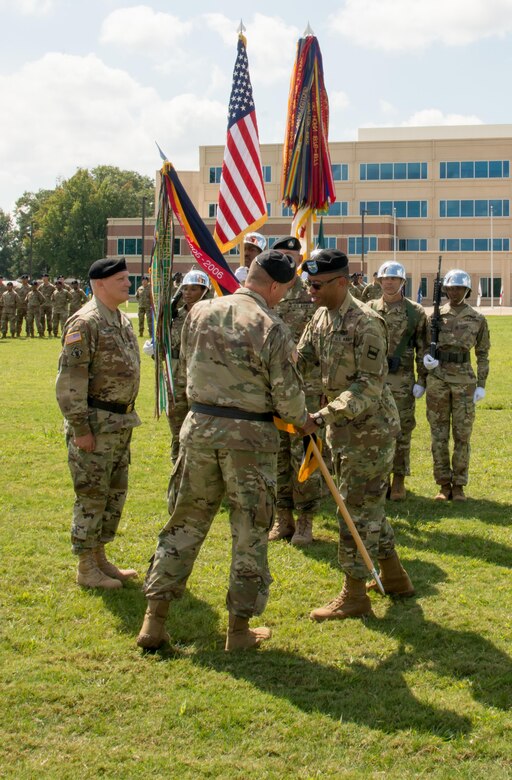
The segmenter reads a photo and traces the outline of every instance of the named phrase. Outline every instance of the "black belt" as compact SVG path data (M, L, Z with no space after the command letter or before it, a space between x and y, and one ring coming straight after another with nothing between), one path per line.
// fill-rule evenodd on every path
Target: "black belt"
M470 356L469 352L448 352L438 351L438 358L441 363L451 362L461 364L465 363L470 362Z
M88 396L87 401L89 407L97 408L103 410L119 414L126 414L134 411L135 405L134 401L128 404L120 404L112 402L106 402Z
M190 408L192 412L197 412L211 416L245 420L267 422L273 422L273 412L262 413L246 411L237 407L228 407L214 406L197 403L192 403Z

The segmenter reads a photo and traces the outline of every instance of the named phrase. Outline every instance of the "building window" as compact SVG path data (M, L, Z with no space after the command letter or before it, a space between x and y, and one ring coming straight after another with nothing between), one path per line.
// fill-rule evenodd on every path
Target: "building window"
M337 237L335 236L324 236L324 241L326 250L327 249L336 249L337 247Z
M215 218L217 214L218 203L211 203L209 204L208 205L208 217L211 218Z
M405 251L416 252L420 251L422 252L427 251L427 239L399 239L397 243L398 244L397 248L399 252ZM394 247L394 240L392 240L392 250Z
M332 171L334 181L348 181L348 164L331 164Z
M228 255L233 256L238 256L239 254L239 247L237 244L236 246L231 248L228 253Z
M217 166L213 166L209 168L209 183L216 184L220 183L222 171L222 167Z
M427 179L428 175L428 164L425 162L409 162L397 163L388 162L384 163L360 163L360 180L365 181L413 180Z
M173 243L173 255L178 255L178 256L182 254L181 247L181 238L174 238Z
M439 208L440 217L455 218L460 217L464 218L481 217L490 217L492 208L492 214L496 217L509 217L509 200L479 200L441 200Z
M362 240L361 236L348 236L348 255L361 255L362 251ZM369 251L377 251L378 245L377 236L365 236L364 245L364 251L366 255Z
M142 238L118 238L117 243L117 255L142 255Z
M491 248L491 242L490 238L441 238L439 241L439 251L444 252L489 252ZM499 252L506 251L510 251L510 238L494 238L492 243L493 251Z
M271 166L269 165L262 165L262 174L263 180L265 183L269 183L272 181L271 176Z
M372 216L382 216L386 215L393 216L396 210L396 216L402 218L426 218L428 209L426 200L416 201L376 201L360 202L360 214L364 209L366 214Z
M479 280L482 291L482 297L491 298L491 277L484 277ZM492 286L493 290L493 298L499 298L501 290L502 282L501 277L493 277L493 282Z
M267 216L271 217L271 203L269 202L266 203Z
M440 179L462 179L485 178L509 178L510 174L510 167L509 160L494 160L490 161L449 161L440 163Z
M291 207L289 206L282 205L281 212L282 210L282 216L284 217L288 217L293 218L293 212Z
M348 201L337 201L330 204L328 209L327 216L348 216Z

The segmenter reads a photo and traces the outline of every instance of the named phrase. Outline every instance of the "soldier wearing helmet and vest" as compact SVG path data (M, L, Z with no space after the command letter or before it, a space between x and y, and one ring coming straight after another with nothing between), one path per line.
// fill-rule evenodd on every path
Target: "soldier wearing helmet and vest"
M176 378L180 354L181 334L185 319L189 312L196 303L208 296L210 289L209 277L203 270L190 270L183 278L180 290L184 305L177 310L177 316L172 320L171 335L171 365L174 377ZM184 400L175 402L170 399L168 406L168 418L172 436L171 447L171 460L175 464L179 451L179 433L183 422L188 412L188 406Z
M406 496L404 480L410 473L410 459L411 437L415 424L415 398L420 398L424 393L426 370L423 364L423 357L426 347L426 316L422 306L405 298L403 293L406 280L406 270L399 262L388 261L381 265L377 273L377 277L382 293L382 297L369 301L369 305L384 318L388 329L388 368L387 383L390 388L399 412L401 432L398 436L392 470L393 478L390 489L389 497L393 500L404 500ZM418 377L418 384L415 379L415 364Z
M266 238L261 234L257 232L250 232L245 235L244 240L244 264L248 269L254 259L265 250L267 243Z
M148 333L151 338L152 334L152 310L151 293L150 280L148 275L144 275L141 280L141 284L136 292L136 298L138 302L138 314L139 336L144 336L144 320L146 319L147 323Z
M485 396L485 386L489 370L489 360L490 338L486 318L466 302L472 287L470 276L463 270L455 269L449 271L444 278L442 288L449 301L440 308L440 326L435 358L428 353L424 356L424 364L428 372L426 384L427 419L430 425L435 480L440 488L435 500L448 500L465 501L464 487L468 481L470 440L475 414L475 404ZM471 364L471 348L476 352L476 376ZM453 452L451 463L449 450L450 428L453 439ZM431 317L427 322L427 344L430 340Z

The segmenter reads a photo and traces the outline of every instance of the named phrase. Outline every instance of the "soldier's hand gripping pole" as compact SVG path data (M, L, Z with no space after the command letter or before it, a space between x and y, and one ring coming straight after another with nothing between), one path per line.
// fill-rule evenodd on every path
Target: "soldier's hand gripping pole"
M431 340L429 352L432 358L437 358L437 347L441 322L440 309L442 290L441 272L442 256L439 256L437 275L434 281L433 300L434 308L431 320Z
M310 436L310 441L314 454L326 483L350 532L363 559L365 564L375 580L379 589L383 596L386 595L383 585L356 527L352 519L327 467L313 436Z

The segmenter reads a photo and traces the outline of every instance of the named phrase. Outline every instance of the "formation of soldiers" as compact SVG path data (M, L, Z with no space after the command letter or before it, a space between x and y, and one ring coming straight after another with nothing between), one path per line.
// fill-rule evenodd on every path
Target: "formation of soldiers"
M88 297L76 279L68 285L61 276L55 280L55 284L51 283L48 274L43 274L42 279L29 281L27 273L20 276L20 284L15 288L13 282L4 283L0 276L0 333L2 338L7 338L9 331L11 338L18 338L22 336L23 325L25 325L25 336L28 338L58 337L63 331L66 320L83 306Z

